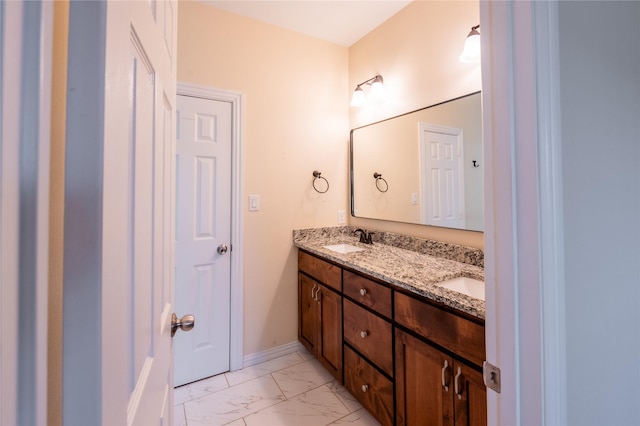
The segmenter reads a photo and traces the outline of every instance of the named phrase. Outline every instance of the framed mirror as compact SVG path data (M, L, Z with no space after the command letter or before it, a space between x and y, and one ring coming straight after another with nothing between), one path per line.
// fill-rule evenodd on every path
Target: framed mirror
M358 217L479 231L483 231L483 164L481 92L474 93L351 130L350 146L351 214Z

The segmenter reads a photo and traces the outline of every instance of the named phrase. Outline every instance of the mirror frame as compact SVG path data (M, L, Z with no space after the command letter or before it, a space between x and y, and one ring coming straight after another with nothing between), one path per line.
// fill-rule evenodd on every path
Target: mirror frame
M379 220L398 223L404 223L412 225L436 227L446 229L454 229L469 232L476 232L483 233L484 230L471 229L447 227L426 224L414 222L408 222L400 220L359 216L355 215L354 178L354 132L357 130L385 122L405 116L455 101L479 94L481 95L481 90L473 92L440 102L414 110L391 117L364 125L354 128L350 130L350 153L349 164L350 168L349 172L350 184L350 213L352 217L357 218L373 220ZM482 148L484 151L484 141L482 141Z

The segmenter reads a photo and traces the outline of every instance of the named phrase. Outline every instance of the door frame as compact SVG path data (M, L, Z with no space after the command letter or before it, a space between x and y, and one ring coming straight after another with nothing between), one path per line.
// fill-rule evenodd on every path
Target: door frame
M501 369L501 394L488 389L488 424L533 424L562 425L567 423L565 309L561 139L560 128L558 3L554 0L546 2L528 1L480 2L480 22L482 30L482 63L485 206L486 360Z
M48 273L51 93L53 16L53 4L45 1L16 1L0 4L0 95L0 234L0 377L0 424L43 424L47 423L48 295Z
M231 261L230 330L230 349L229 358L231 371L243 368L243 252L242 248L243 232L242 198L243 176L243 148L242 127L244 95L239 92L193 84L179 81L176 87L177 95L189 96L230 103L232 110L232 122L231 151L232 155L231 180ZM174 212L177 206L173 205Z

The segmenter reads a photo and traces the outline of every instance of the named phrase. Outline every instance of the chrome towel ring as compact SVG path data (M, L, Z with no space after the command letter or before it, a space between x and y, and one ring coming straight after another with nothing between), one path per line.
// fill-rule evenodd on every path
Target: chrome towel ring
M326 193L329 189L329 183L326 178L322 177L320 172L316 170L317 171L313 171L313 174L314 178L312 184L313 188L319 193ZM323 190L318 189L318 187L316 187L316 181L320 179L324 180L326 184L326 188Z
M388 184L386 180L381 176L383 175L377 172L374 172L373 176L375 179L375 183L376 187L379 191L384 193L388 191ZM384 182L384 189L383 189L378 185L380 185L380 181Z

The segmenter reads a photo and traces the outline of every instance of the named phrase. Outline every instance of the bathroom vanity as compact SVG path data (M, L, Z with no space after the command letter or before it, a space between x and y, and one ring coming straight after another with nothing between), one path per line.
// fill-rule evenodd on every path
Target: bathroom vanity
M485 358L484 323L484 301L441 285L461 277L477 282L484 281L482 251L385 233L377 235L378 241L371 245L359 243L353 236L353 228L344 227L294 231L294 243L298 248L299 340L370 413L384 425L421 425L432 424L455 425L486 425L486 391L482 375L482 364Z

